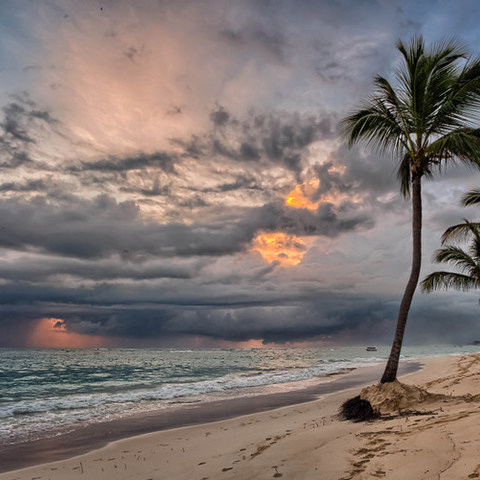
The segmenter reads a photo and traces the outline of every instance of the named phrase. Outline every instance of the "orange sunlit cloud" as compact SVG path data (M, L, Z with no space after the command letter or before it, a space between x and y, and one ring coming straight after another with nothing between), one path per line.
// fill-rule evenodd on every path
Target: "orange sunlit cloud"
M278 261L283 265L296 265L300 263L307 249L305 244L300 237L279 232L274 233L263 233L258 235L253 242L252 250L255 250L259 252L265 260L271 263L274 261Z
M285 200L286 205L296 208L301 208L311 210L316 210L321 203L330 203L334 205L338 205L347 200L351 202L362 201L358 196L349 192L341 192L336 190L327 192L320 192L318 191L321 184L321 179L316 179L311 181L296 185L294 189L288 194ZM346 171L344 166L331 165L328 169L328 173L335 173L342 174ZM318 199L316 201L312 201L313 197Z
M54 318L41 318L30 333L26 342L29 347L38 348L91 348L106 347L108 343L104 337L69 332L65 323L62 319Z
M232 348L232 346L236 348L268 348L268 345L265 345L261 339L251 339L247 341L233 342L228 342L230 348Z
M311 196L319 187L320 183L319 179L308 182L305 182L296 186L287 196L285 202L288 205L295 208L303 208L311 210L316 210L320 202L321 201L313 202L307 197Z
M264 259L270 263L277 261L283 265L294 266L299 264L302 260L308 248L307 243L307 239L293 235L289 235L281 232L276 232L272 233L261 233L253 240L252 250L258 251ZM310 199L318 188L321 180L317 179L312 181L303 183L296 186L287 196L285 201L286 205L296 208L303 208L311 210L316 210L321 200L313 203Z
M311 239L307 237L300 237L279 232L272 233L261 233L253 240L252 250L258 251L267 262L279 261L283 265L295 266L301 262L311 243ZM317 179L296 185L294 189L289 192L285 200L285 204L291 207L301 209L316 210L320 204L326 202L338 205L346 200L357 201L356 197L344 192L331 192L322 194L317 201L312 201L317 193L321 183L321 179ZM344 173L344 168L333 165L327 171L333 172Z

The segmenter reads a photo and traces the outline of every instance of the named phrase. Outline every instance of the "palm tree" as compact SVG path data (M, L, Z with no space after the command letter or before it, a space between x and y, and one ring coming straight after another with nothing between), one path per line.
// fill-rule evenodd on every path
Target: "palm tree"
M399 40L397 47L402 56L402 64L395 70L395 87L384 77L376 76L374 80L375 91L360 108L349 115L342 122L342 131L351 146L362 139L382 153L392 154L398 161L397 171L401 186L401 192L412 200L412 234L413 244L411 273L399 309L396 332L381 383L391 382L396 379L400 354L409 310L420 274L421 258L422 203L421 182L423 177L432 177L435 168L458 161L470 165L480 166L480 129L475 128L474 121L480 118L480 58L471 58L467 49L458 41L451 39L439 42L427 48L423 39L420 35L412 39L408 45Z
M448 263L456 267L459 272L447 272L443 271L435 272L425 277L421 284L422 291L429 293L442 288L452 288L456 290L468 291L472 289L480 288L480 223L476 222L471 222L465 219L463 223L448 228L442 236L442 245L446 246L436 251L433 257L433 261L437 263ZM462 204L466 206L480 203L480 190L473 190L466 193L462 199ZM464 242L468 240L471 242L467 251L457 246L446 243L458 241Z

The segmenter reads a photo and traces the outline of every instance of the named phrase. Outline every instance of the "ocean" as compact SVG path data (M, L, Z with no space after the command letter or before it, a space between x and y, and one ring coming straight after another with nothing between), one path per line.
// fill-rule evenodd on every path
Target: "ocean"
M384 362L389 352L389 347L380 347L374 352L368 352L365 347L329 348L197 349L193 350L167 349L0 349L0 444L6 445L53 436L72 431L87 424L167 409L174 410L194 403L296 390L313 385L320 377L364 366L376 365ZM479 346L428 346L424 347L404 347L403 358L411 359L478 352Z

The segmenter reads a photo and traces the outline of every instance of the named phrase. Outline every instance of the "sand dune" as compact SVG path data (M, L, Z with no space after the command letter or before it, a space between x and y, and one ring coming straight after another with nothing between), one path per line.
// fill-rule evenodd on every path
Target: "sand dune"
M136 479L140 480L183 479L212 480L269 479L273 478L338 480L382 478L391 479L457 479L480 478L480 428L480 354L458 357L446 357L426 360L424 370L400 379L403 383L420 387L429 394L414 396L415 401L390 406L382 419L369 423L358 424L339 420L336 415L338 407L342 401L359 393L359 388L330 395L316 401L224 421L154 433L115 442L101 449L67 460L1 474L0 480Z

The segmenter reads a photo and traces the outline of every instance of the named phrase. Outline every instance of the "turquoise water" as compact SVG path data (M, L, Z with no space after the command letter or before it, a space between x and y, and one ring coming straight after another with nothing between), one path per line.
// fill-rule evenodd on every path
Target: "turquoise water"
M339 348L296 349L282 348L244 349L200 349L196 350L158 349L0 349L0 443L10 443L52 435L77 428L89 423L138 414L160 409L176 409L192 403L302 388L316 382L319 376L352 368L382 363L390 352L387 347L379 347L377 352L367 352L364 346ZM415 358L476 352L480 351L480 347L468 346L430 346L404 348L403 358Z

